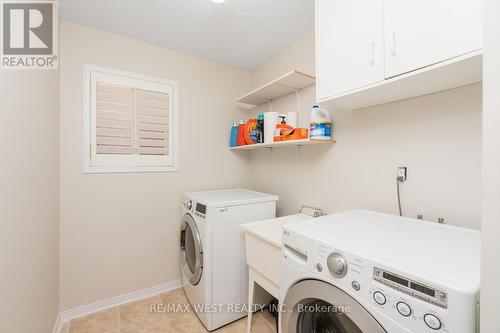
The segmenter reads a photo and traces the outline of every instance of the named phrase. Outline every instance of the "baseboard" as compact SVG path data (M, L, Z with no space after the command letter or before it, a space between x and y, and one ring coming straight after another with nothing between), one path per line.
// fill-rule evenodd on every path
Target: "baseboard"
M179 280L174 281L155 286L140 290L135 291L119 296L94 303L63 311L59 313L54 330L54 333L59 333L64 323L76 318L81 317L110 308L138 300L154 296L163 293L177 289L182 287L182 281Z

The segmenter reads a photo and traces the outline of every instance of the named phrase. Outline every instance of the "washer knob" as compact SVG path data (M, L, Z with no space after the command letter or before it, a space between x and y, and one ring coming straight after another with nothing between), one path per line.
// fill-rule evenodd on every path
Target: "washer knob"
M403 302L399 302L396 304L396 308L399 313L400 314L405 317L409 317L412 313L412 309L411 308L407 303Z
M442 323L440 319L436 316L428 313L424 315L424 321L428 327L434 330L440 330L442 327Z
M378 291L377 291L373 293L373 298L376 303L380 305L385 305L387 301L386 297L382 292Z
M327 260L327 265L330 272L333 276L339 278L343 278L347 273L347 263L343 256L341 254L337 253L333 253L331 254L330 254Z

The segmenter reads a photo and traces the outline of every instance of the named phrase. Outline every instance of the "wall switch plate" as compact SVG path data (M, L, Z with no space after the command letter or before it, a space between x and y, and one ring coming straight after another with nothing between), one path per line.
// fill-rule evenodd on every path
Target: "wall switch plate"
M397 180L401 182L406 181L407 179L407 167L398 167L397 170Z

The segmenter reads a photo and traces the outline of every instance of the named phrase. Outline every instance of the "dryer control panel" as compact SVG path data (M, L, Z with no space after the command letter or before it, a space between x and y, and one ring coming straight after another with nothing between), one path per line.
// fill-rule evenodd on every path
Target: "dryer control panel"
M199 203L196 203L195 208L195 215L201 218L205 219L207 210L207 206Z
M193 213L197 217L204 219L206 218L207 208L207 206L198 202L193 201L193 200L186 197L185 197L182 204L184 209L188 212Z

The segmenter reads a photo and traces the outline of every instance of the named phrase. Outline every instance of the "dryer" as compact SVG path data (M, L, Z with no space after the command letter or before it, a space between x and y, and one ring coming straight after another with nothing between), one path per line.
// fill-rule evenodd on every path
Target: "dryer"
M477 331L480 278L480 235L478 231L367 211L353 211L287 224L284 228L280 281L280 300L282 308L280 315L280 328L282 333L328 333L332 332L367 333L428 333L435 332L458 333L471 333Z
M206 328L210 331L225 325L247 315L246 308L248 301L248 270L245 259L244 236L240 228L240 224L273 218L275 217L277 196L243 189L230 189L224 190L186 193L183 198L180 244L181 254L181 272L184 290L192 308Z

